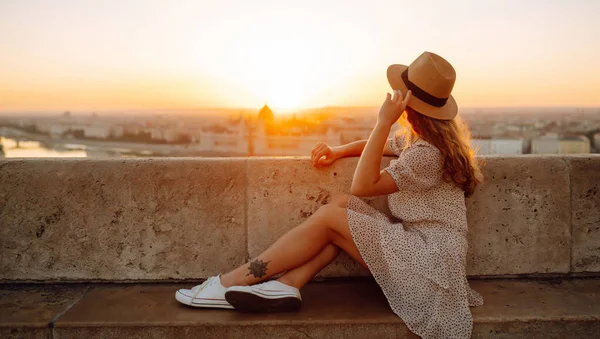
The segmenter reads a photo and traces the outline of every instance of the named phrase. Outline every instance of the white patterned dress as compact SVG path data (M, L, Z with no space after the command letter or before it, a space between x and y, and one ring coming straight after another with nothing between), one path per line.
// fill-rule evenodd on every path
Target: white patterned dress
M401 140L391 138L390 147L400 157L392 161L386 170L396 182L399 191L388 196L389 207L393 215L401 221L395 222L357 197L351 196L347 206L347 214L350 231L360 253L387 299L392 309L406 324L412 332L424 338L470 338L472 330L472 317L469 306L478 306L484 304L481 295L471 289L466 278L467 224L464 191L453 184L442 180L442 170L441 153L435 146L421 139L401 150Z

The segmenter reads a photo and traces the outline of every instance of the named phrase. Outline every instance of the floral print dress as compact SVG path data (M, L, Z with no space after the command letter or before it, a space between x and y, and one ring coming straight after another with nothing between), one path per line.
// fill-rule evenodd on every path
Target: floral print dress
M402 140L395 138L390 140L391 149L399 156L385 169L396 182L399 191L388 196L389 207L394 217L401 221L395 222L357 197L351 195L347 207L347 214L350 231L360 253L378 284L383 291L392 309L406 324L412 332L424 338L470 338L472 329L472 317L469 306L478 306L484 304L481 295L471 289L466 278L467 224L464 191L453 184L442 180L442 160L440 150L421 138L402 150Z

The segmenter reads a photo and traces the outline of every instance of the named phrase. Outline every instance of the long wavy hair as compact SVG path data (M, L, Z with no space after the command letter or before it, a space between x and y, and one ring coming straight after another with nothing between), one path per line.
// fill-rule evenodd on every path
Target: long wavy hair
M447 182L452 182L457 186L463 189L467 197L471 195L478 184L483 182L483 176L476 159L474 150L469 146L470 134L467 126L459 116L451 120L441 120L432 118L424 115L407 106L399 121L402 128L401 132L407 141L405 148L414 134L435 146L439 149L442 155L443 167L443 180Z

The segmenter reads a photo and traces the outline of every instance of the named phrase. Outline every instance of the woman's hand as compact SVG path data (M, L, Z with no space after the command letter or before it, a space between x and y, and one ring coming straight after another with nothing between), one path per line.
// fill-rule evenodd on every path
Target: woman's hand
M326 144L322 142L319 142L313 147L311 155L311 159L315 167L324 166L329 166L338 159L344 156L343 155L340 149L335 147L331 147Z
M406 108L407 105L412 96L410 89L407 93L405 98L400 90L393 90L393 98L388 92L385 100L380 109L378 116L378 124L382 124L387 127L392 126L400 117Z

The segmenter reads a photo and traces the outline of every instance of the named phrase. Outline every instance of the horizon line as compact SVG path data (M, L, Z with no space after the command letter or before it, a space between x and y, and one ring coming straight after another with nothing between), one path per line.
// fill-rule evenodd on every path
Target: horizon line
M122 112L126 111L135 112L166 111L182 111L205 110L242 110L246 111L253 110L259 111L262 106L253 107L202 106L198 107L166 108L122 108L100 109L22 109L16 110L4 109L0 109L0 113L40 113L44 112L48 113L53 112L59 113L70 112L71 114L82 113L95 113ZM599 108L600 110L600 105L525 105L517 106L514 105L510 106L465 106L461 109L520 109L518 108L534 109L538 108L543 109L560 109L569 108L573 109L580 108L590 109ZM367 109L377 108L380 106L360 105L353 106L351 105L332 105L328 106L322 106L293 109L282 109L270 106L269 107L275 111L293 114L293 113L313 110L324 109L362 108Z

